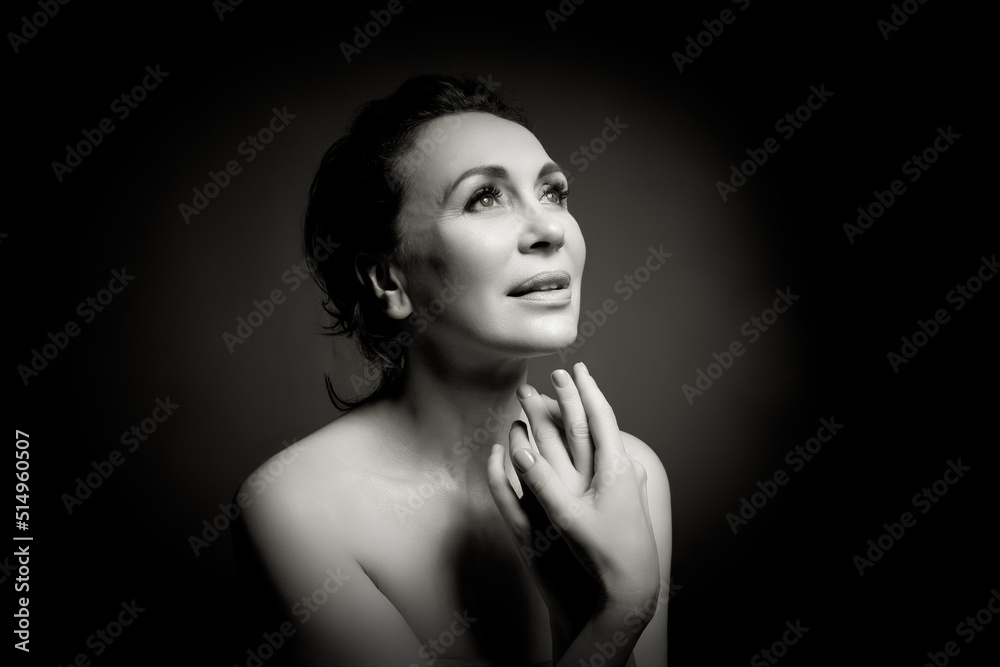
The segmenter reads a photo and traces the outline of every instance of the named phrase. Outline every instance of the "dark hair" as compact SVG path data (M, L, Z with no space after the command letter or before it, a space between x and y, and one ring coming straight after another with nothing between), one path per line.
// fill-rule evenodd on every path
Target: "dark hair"
M405 357L405 346L387 344L402 331L400 322L385 315L372 290L359 279L355 265L360 254L404 259L398 219L414 164L406 159L425 123L441 117L464 112L484 112L531 129L527 114L489 89L495 85L458 77L423 75L409 79L388 97L368 102L357 110L345 134L327 150L311 186L304 228L306 256L312 258L313 275L324 293L323 306L333 319L326 328L329 335L345 335L356 340L360 352L378 374L378 385L369 395L347 400L337 395L328 376L325 381L330 398L338 409L349 409L390 390L401 376ZM385 351L398 351L392 359Z

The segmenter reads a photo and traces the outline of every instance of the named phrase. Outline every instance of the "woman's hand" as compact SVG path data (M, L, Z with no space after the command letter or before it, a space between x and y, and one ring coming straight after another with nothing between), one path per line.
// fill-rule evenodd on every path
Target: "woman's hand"
M490 487L495 503L507 523L553 617L553 629L573 634L588 620L601 613L623 614L633 609L647 607L659 592L660 573L646 495L646 474L642 465L625 451L613 411L583 364L576 364L573 377L561 370L552 374L562 424L557 423L552 405L530 387L522 386L517 394L530 424L538 451L532 450L524 423L515 421L510 434L510 453L525 492L519 500L504 473L503 448L496 444L488 462Z

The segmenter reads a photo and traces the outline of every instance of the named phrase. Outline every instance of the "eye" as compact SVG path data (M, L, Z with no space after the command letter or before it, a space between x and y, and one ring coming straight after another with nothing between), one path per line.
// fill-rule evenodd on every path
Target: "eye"
M466 205L466 210L471 211L479 209L491 208L495 206L502 195L499 189L492 185L480 188L475 192Z
M569 195L569 190L567 184L560 182L545 185L542 195L542 201L565 206Z

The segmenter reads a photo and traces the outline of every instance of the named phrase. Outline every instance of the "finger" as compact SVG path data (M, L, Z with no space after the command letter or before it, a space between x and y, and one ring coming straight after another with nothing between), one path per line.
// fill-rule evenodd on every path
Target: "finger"
M549 522L546 512L533 493L528 493L517 471L510 454L521 448L528 448L537 455L538 451L536 445L529 440L525 422L521 421L512 425L509 434L509 447L507 459L510 463L511 471L515 475L514 479L510 480L515 489L515 493L519 493L518 497L519 507L526 517L529 526L539 526ZM518 423L519 427L515 428Z
M538 451L559 474L567 482L576 481L577 474L566 448L561 432L552 420L546 405L537 392L529 385L521 385L517 391L518 398L530 425Z
M594 446L590 433L587 414L585 410L577 387L570 376L565 370L560 369L553 372L551 378L557 397L563 424L563 428L573 463L577 471L589 481L593 474L593 460Z
M586 412L591 436L594 443L594 479L599 479L604 472L612 468L616 461L627 458L615 415L611 407L584 364L578 362L574 367L574 379Z
M648 496L647 491L647 474L644 466L636 458L632 458L634 474L636 482L639 486L640 500L647 531L646 534L649 538L655 551L658 551L653 524L649 510ZM657 563L659 559L658 553L656 557Z
M545 404L551 418L558 428L563 429L563 420L560 407L558 401L544 394L539 393L539 395Z
M647 474L644 466L636 458L632 457L633 471L635 481L639 488L641 504L648 529L650 534L654 534L652 523L650 516L647 493Z
M545 458L527 446L527 427L523 422L517 421L511 427L511 442L512 452L511 457L520 478L531 494L543 508L550 522L560 527L565 527L572 523L572 517L578 514L580 501L572 495L560 477Z
M517 497L507 477L504 467L504 449L502 445L494 444L487 463L488 484L491 495L502 517L510 528L516 539L522 542L530 536L530 523L528 517L521 508Z

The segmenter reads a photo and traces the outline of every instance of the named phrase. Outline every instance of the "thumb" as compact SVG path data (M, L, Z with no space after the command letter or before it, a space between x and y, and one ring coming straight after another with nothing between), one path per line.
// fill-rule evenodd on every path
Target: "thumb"
M572 504L577 501L572 495L562 480L545 458L531 448L528 438L526 424L517 420L512 426L510 435L511 451L511 458L523 486L529 490L544 510L552 523L562 527L571 514Z

